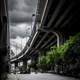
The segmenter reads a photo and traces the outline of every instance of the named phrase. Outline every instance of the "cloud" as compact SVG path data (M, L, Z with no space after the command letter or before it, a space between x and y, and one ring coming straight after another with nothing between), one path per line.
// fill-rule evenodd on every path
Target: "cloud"
M8 7L9 11L11 11L15 9L16 8L15 5L17 5L17 0L8 0Z
M26 37L30 36L31 32L31 28L30 25L28 25L24 23L22 24L16 24L15 26L13 25L10 26L10 38L13 38L14 39L18 36L23 38Z
M25 29L20 28L22 27L19 28L19 27L21 24L25 24L29 27L27 28L31 28L32 23L34 20L32 18L32 14L36 12L37 2L37 0L8 0L8 6L9 12L8 10L9 15L9 19L10 33L10 37L12 38L16 38L17 36L24 37L22 38L26 37L26 35L32 32L29 31L31 30L27 30L26 32L26 27L24 27L24 25L21 26ZM27 34L26 33L27 31Z
M20 47L21 43L20 45L21 39L22 39L24 45L23 46L25 45L27 40L28 40L29 37L26 36L29 36L31 33L31 26L33 22L34 24L34 19L33 21L32 17L33 19L32 14L35 14L36 13L37 3L38 0L8 0L8 7L9 19L10 33L10 45L12 50L16 53L16 47L17 49L18 54L21 50L21 45Z
M30 23L32 20L32 14L35 13L36 13L36 5L37 7L36 3L37 5L37 0L10 0L8 1L9 11L9 18L11 23L19 23L23 22Z
M32 14L33 13L29 13L20 11L13 10L15 11L9 11L9 19L11 23L26 23L31 24L32 20L32 16L31 18Z
M20 37L18 35L16 39L10 39L10 46L12 50L13 48L13 50L16 54L16 49L18 54L23 48L24 48L27 41L28 41L29 37L25 38L22 38ZM18 50L19 50L19 51L18 52Z

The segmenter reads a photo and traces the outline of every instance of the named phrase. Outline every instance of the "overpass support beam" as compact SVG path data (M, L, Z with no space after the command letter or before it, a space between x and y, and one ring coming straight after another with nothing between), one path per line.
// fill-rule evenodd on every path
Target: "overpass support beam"
M31 64L33 64L33 68L36 73L37 69L37 65L38 59L38 55L36 56L31 58Z
M56 36L57 43L57 47L58 47L64 42L64 38L62 34L58 31L54 31L45 29L39 28L40 31L46 32L46 34L49 33L51 33Z
M15 72L17 72L18 64L18 62L13 63L15 64Z
M24 74L27 70L27 60L23 60L23 68Z

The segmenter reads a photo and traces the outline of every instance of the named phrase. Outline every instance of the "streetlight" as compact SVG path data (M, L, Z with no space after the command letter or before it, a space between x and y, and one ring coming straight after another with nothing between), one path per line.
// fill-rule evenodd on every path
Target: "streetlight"
M33 24L33 18L35 15L36 14L32 14L31 19L31 28L26 29L26 43L27 41L27 37L29 37L29 40L32 36L30 35L32 34ZM30 30L30 31L29 32L29 30Z
M31 32L32 34L32 29L33 23L32 25L33 21L33 16L34 18L35 14L32 14L32 18L30 19L32 19L31 24Z

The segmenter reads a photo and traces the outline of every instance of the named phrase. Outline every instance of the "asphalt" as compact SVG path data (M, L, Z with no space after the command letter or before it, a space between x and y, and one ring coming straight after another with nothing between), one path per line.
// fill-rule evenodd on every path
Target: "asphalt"
M10 74L8 75L8 79L6 80L80 80L80 79L69 77L59 75L55 74L44 73L40 73L34 74L36 73L33 73L29 74Z

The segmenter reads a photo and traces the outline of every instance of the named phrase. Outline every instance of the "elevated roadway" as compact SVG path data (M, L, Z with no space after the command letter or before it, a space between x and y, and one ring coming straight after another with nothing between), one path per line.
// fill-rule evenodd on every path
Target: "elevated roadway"
M56 45L58 48L60 44L64 43L65 40L69 38L69 36L73 36L74 35L78 32L80 32L79 25L80 27L80 0L39 0L38 3L36 15L35 23L31 38L30 39L28 43L27 42L25 47L20 54L11 59L11 62L14 62L20 60L27 60L31 58L31 57L35 57L36 56L42 51L48 50L51 46Z

